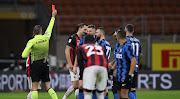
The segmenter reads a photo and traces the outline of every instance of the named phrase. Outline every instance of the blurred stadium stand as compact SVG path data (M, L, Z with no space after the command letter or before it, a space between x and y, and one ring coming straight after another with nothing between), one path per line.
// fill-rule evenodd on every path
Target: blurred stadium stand
M125 0L56 0L52 3L56 4L56 8L60 13L59 14L58 21L59 33L64 34L72 34L74 30L74 26L79 23L82 22L89 24L94 24L98 26L102 26L106 27L107 33L110 33L115 30L119 27L123 27L125 24L130 23L134 24L138 34L169 34L180 33L179 26L180 28L180 1L178 0ZM51 8L52 1L48 0L43 0L45 3L50 12ZM79 20L76 20L72 21L72 19L76 19L75 18Z

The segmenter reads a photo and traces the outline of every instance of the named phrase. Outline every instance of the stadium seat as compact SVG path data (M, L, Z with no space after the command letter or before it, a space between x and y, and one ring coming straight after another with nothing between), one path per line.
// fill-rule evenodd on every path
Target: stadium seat
M44 1L49 11L51 11L51 4L55 2L56 8L61 12L57 14L64 16L99 16L97 17L106 16L132 16L132 18L126 17L123 22L128 23L135 19L136 22L140 22L142 21L138 19L138 20L133 17L134 16L146 15L150 15L150 17L147 17L148 24L149 22L153 22L159 24L158 22L162 21L162 17L160 16L155 16L158 15L169 15L173 14L176 15L180 13L180 1L178 0L170 0L172 1L166 0L117 0L69 0L56 0L52 2L53 1L47 0L41 0ZM104 22L103 26L106 26L106 28L110 28L107 30L110 31L113 29L113 26L108 27L106 23L114 24L115 27L119 25L120 24L115 22L118 21L122 21L112 17L111 19L106 18L102 19ZM176 22L176 20L180 20L180 16L166 16L164 17L165 21L172 21ZM91 22L100 26L102 26L102 21L101 23L99 19L88 19L86 20L89 24ZM61 22L74 22L71 24L76 24L80 22L80 18L79 17L72 19L68 19L72 21L64 21L64 20ZM159 34L159 29L152 30L155 28L147 27L146 31L149 33L152 32ZM177 32L179 30L170 28L163 30L168 34L170 30L171 31ZM142 27L138 26L138 29ZM141 28L139 31L137 32L141 32ZM27 2L26 0L21 0ZM87 21L87 20L90 20L92 20L91 21ZM77 19L78 21L75 20Z

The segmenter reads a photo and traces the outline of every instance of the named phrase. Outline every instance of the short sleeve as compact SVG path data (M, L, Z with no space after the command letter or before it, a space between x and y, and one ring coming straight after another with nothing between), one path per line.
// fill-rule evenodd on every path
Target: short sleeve
M75 40L74 36L70 36L68 39L66 46L67 45L69 46L72 47L75 41Z
M139 42L139 53L142 53L142 49L141 42Z

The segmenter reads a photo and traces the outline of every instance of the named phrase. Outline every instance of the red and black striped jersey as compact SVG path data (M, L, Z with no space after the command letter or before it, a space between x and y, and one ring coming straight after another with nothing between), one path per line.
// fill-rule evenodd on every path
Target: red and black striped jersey
M97 66L102 66L106 68L107 68L107 60L104 48L102 46L93 44L84 44L80 47L79 48L77 52L78 63L81 69L83 66L84 68L89 67L94 65ZM83 63L84 62L86 63Z
M80 39L78 35L76 34L71 35L68 39L68 41L66 45L70 46L71 47L70 52L70 54L72 65L74 65L76 54L77 56L77 50L79 46Z
M30 71L31 59L31 55L29 55L26 59L25 57L26 61L26 73L27 77L30 77Z

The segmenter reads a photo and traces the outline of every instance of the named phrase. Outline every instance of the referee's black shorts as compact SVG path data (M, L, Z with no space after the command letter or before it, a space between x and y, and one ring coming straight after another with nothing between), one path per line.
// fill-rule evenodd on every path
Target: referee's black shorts
M48 63L46 60L44 63L44 59L40 59L42 60L33 61L32 65L31 63L30 72L31 72L30 75L32 79L32 82L40 82L38 81L42 80L42 82L46 82L50 81L49 74L49 68Z

